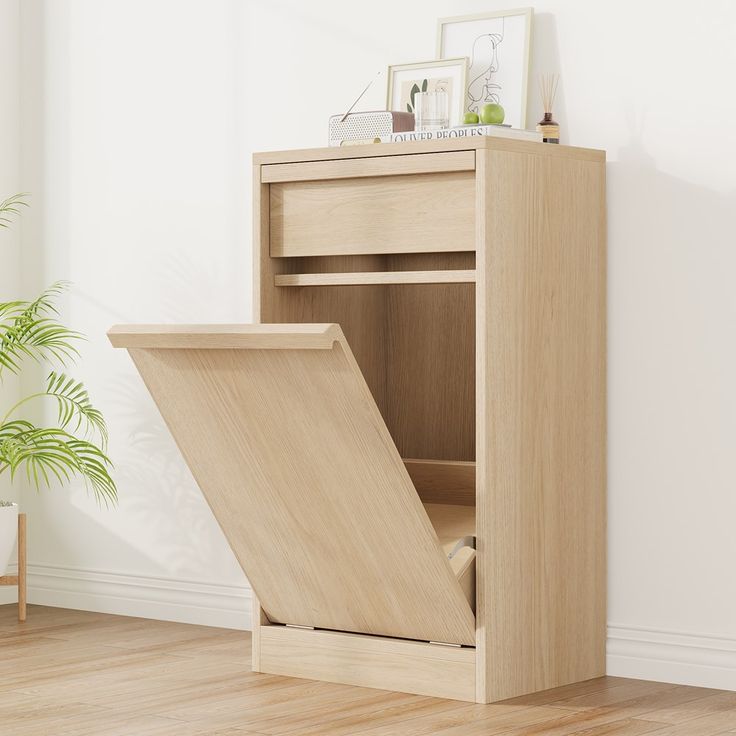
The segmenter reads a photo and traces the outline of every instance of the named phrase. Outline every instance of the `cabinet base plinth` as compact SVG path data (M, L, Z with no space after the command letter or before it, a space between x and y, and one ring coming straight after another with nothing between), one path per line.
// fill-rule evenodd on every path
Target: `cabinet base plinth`
M475 649L470 647L449 647L420 642L321 630L308 630L276 625L260 626L259 652L254 652L254 670L264 673L382 689L471 702L475 702Z

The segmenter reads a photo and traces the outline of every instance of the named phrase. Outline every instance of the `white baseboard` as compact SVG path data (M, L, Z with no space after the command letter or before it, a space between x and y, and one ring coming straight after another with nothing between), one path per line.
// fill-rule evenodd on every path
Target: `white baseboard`
M51 606L235 629L251 630L251 614L252 592L247 586L231 586L181 580L34 564L28 566L28 603Z
M29 603L236 629L251 630L251 614L252 592L247 586L234 586L44 565L28 565ZM609 624L607 642L607 674L617 676L731 690L736 690L736 639L639 627ZM0 604L16 602L17 590L0 588Z
M607 649L607 675L731 690L736 690L736 640L709 635L699 635L640 627L612 625L608 626Z

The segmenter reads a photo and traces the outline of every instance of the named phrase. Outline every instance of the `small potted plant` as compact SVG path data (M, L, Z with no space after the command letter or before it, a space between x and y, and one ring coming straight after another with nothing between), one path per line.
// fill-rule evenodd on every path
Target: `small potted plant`
M103 416L92 404L82 383L69 377L60 369L49 372L44 387L7 407L0 407L0 475L7 471L12 481L16 480L19 472L36 490L55 481L64 484L76 476L83 478L98 501L108 504L117 501L117 490L109 471L112 466L106 453L107 430ZM65 282L57 282L32 301L12 301L0 303L0 381L7 373L20 374L25 360L43 364L53 362L63 369L79 355L76 344L84 338L82 334L69 329L60 323L54 302L67 287ZM17 534L18 504L0 499L0 576L5 573ZM51 401L57 408L57 419L53 426L38 426L23 415L30 402ZM6 228L24 203L22 195L17 195L0 203L0 228Z

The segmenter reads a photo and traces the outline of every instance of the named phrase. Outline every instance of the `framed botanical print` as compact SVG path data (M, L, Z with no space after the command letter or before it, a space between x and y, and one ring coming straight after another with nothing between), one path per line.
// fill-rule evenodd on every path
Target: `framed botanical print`
M463 112L479 112L483 105L489 103L499 103L505 110L505 122L516 128L525 128L531 27L533 14L533 8L519 9L439 19L437 34L437 56L442 59L461 56L469 57Z
M451 127L460 125L462 121L466 83L467 57L460 57L389 66L387 88L387 110L414 113L415 95L420 92L435 92L443 91L447 93L450 105L449 123Z

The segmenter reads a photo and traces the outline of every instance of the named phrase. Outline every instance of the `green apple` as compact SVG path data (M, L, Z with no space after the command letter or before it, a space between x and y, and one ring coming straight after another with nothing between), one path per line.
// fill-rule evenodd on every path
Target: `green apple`
M480 118L484 124L502 124L504 120L505 114L504 108L500 105L495 103L484 104L481 109Z
M479 117L477 113L473 112L465 112L463 119L463 124L469 125L472 124L479 124Z

